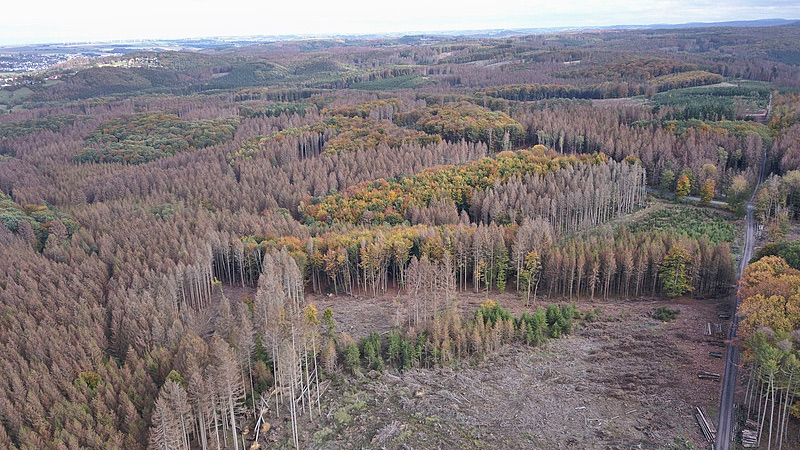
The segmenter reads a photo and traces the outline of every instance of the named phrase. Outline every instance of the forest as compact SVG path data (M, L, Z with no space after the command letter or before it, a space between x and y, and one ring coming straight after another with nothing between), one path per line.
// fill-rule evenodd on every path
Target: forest
M580 332L601 333L599 305L705 305L739 296L745 381L740 407L758 424L764 448L792 448L800 421L800 302L800 248L796 226L800 213L800 65L796 59L800 30L797 24L758 28L709 28L583 32L491 38L408 36L404 38L288 41L197 52L145 52L90 60L58 71L59 80L30 86L31 93L0 104L0 447L12 450L338 448L324 437L341 433L358 408L328 411L350 384L422 371L472 367L511 349L550 352ZM742 254L742 220L751 202L761 228L758 252L739 283L735 267ZM392 320L376 321L336 306L355 303L390 308ZM149 67L111 67L122 60L145 57L154 62ZM690 442L703 442L694 421L681 430ZM354 448L382 448L378 432ZM416 425L442 426L437 421L415 418ZM360 320L367 331L343 326Z

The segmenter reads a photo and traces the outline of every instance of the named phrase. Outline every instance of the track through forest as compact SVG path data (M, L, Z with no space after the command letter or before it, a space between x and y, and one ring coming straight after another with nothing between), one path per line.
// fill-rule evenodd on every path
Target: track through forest
M719 412L719 423L717 429L717 438L715 444L715 450L728 450L733 439L733 399L735 391L738 368L738 346L735 340L739 321L737 314L740 300L737 292L734 308L734 313L728 339L726 361ZM738 271L738 279L742 278L744 271L753 255L755 234L754 206L752 204L756 197L757 192L764 178L766 165L766 151L765 151L757 185L747 206L746 221L747 225L746 229L745 240Z

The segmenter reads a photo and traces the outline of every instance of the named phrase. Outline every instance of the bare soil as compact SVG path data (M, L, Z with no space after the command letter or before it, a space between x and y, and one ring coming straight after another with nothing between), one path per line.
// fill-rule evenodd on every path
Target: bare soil
M482 361L462 361L454 366L359 376L336 375L326 387L322 407L322 417L301 425L301 447L328 449L350 448L425 449L450 448L619 449L704 448L708 448L694 419L694 407L704 407L715 422L721 384L696 378L699 370L723 374L723 360L710 357L708 352L725 350L710 343L703 331L707 322L723 322L717 315L730 309L729 300L585 300L577 302L580 311L600 311L597 321L581 323L571 335L536 348L514 345ZM310 295L306 298L320 309L331 306L339 328L358 338L372 331L389 330L402 300ZM274 426L268 437L277 448L288 444L288 422L272 417ZM665 304L682 311L674 321L665 323L652 319L652 309ZM516 295L492 293L491 298L519 315L525 309ZM460 295L459 306L470 314L487 295L470 293Z

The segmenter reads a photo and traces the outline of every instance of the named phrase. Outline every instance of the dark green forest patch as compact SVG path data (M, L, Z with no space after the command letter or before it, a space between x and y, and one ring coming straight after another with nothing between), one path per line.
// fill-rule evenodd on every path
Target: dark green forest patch
M631 232L652 231L671 231L695 239L705 236L714 243L725 242L732 242L736 237L738 232L736 227L727 214L700 208L685 206L678 206L670 208L661 209L628 225Z
M77 162L121 162L129 164L140 164L181 152L204 148L224 142L232 138L239 120L238 118L228 118L184 121L173 114L140 114L109 120L100 125L97 130L86 138L87 147L73 159Z

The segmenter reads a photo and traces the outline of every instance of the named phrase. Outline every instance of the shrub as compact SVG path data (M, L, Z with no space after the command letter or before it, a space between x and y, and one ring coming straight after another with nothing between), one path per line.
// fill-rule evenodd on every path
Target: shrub
M481 305L479 309L476 313L476 318L481 317L486 325L490 323L494 326L498 320L506 321L507 320L512 320L512 314L492 300L486 300Z
M381 349L381 338L377 333L373 332L370 335L362 339L360 343L361 354L365 360L367 367L371 369L380 370L384 370L384 364Z
M672 309L666 306L661 306L654 309L653 314L653 318L660 321L664 322L668 322L674 320L680 313L680 309Z
M386 358L388 363L397 366L402 362L404 342L402 335L396 331L391 331L388 336L387 341L387 345Z
M358 346L354 341L345 345L344 350L344 367L352 373L358 372L360 368L360 352Z

